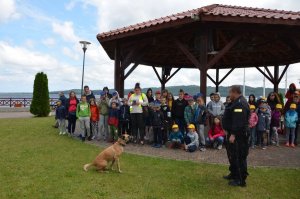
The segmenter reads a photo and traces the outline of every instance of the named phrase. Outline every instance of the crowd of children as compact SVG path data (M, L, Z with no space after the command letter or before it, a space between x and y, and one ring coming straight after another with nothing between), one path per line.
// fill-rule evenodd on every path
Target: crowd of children
M157 148L164 146L183 149L189 152L193 152L197 150L204 151L209 147L216 149L221 150L225 140L226 133L222 127L222 118L225 108L231 104L230 100L227 96L225 104L221 100L220 93L212 93L210 96L211 101L206 104L201 92L193 96L186 93L180 89L176 101L171 93L166 90L160 91L155 91L155 96L153 99L152 89L148 89L146 94L142 93L139 84L136 84L134 92L129 93L128 98L120 98L117 90L110 94L106 86L100 94L100 99L95 99L94 94L90 91L88 86L84 86L84 92L79 102L74 92L70 92L69 98L63 104L60 99L57 103L56 116L59 126L59 134L64 135L67 130L70 135L74 134L77 118L80 123L82 141L95 139L112 142L116 141L121 134L128 133L131 137L131 141L135 143L139 140L141 144L148 143ZM259 98L257 101L255 95L250 95L248 101L251 112L249 120L249 147L254 148L257 146L265 149L270 145L274 145L279 146L279 134L286 134L285 146L295 147L298 131L300 109L299 94L292 84L287 94L288 101L285 107L280 100L277 93L273 92L266 98ZM66 131L66 119L68 119L68 127ZM209 129L205 138L205 128Z

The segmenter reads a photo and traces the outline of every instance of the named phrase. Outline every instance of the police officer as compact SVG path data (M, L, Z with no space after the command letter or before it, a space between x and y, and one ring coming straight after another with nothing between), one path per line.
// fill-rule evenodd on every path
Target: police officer
M228 185L235 186L246 186L246 179L248 175L247 168L247 158L249 150L248 139L248 121L250 114L249 106L246 100L242 95L240 86L235 85L230 87L229 94L231 102L226 108L223 118L223 126L227 133L226 139L227 141L226 145L227 153L230 165L229 169L231 173L223 178L230 180Z

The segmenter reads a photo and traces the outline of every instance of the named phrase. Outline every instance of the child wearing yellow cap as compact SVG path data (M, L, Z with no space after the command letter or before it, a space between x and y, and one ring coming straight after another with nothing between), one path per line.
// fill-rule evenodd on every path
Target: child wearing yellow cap
M182 148L183 140L183 136L181 132L179 130L179 126L176 124L175 123L172 127L172 131L169 136L168 138L167 147L170 148Z
M192 152L196 151L199 146L199 137L196 131L195 126L194 124L190 124L189 126L188 124L187 130L188 128L188 132L184 139L185 145L185 150L188 152Z
M250 140L251 148L254 148L257 141L256 128L258 121L258 116L256 112L256 108L255 105L250 105L250 111L249 124Z
M295 131L298 119L298 112L297 114L296 109L297 107L295 103L292 103L290 106L290 110L287 111L285 115L285 119L286 133L286 137L287 141L286 142L286 146L289 147L289 146L294 148L295 147L294 143L295 135ZM290 140L290 135L291 137L291 143Z
M279 146L278 129L280 129L281 117L282 105L280 104L276 104L275 109L276 110L272 111L271 118L271 127L273 134L273 138L274 142L273 143L277 145L275 146Z

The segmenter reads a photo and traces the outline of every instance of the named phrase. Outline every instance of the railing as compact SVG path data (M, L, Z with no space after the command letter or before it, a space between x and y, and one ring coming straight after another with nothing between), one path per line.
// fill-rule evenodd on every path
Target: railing
M32 98L0 98L0 107L30 107L32 100ZM56 101L59 99L57 98L50 98L49 100L49 104L52 109L55 108L56 104Z

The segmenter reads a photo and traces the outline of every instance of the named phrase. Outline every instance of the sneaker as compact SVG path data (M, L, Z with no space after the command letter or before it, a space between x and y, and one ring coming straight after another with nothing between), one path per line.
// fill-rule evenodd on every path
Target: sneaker
M161 148L161 145L160 144L156 144L155 147L156 148Z
M266 146L264 146L263 145L262 150L265 150L266 148Z
M64 133L60 132L59 131L59 135L62 135Z
M222 148L222 145L220 145L216 148L219 150L223 149Z
M287 147L291 146L289 144L289 142L286 142L285 146Z
M61 134L64 135L68 133L64 132Z
M279 142L278 143L277 141L276 146L279 147Z
M90 139L94 140L95 138L95 136L91 136L93 137Z
M290 146L290 147L295 148L295 145L292 143Z
M198 149L202 152L206 151L206 148L205 147L201 147Z

